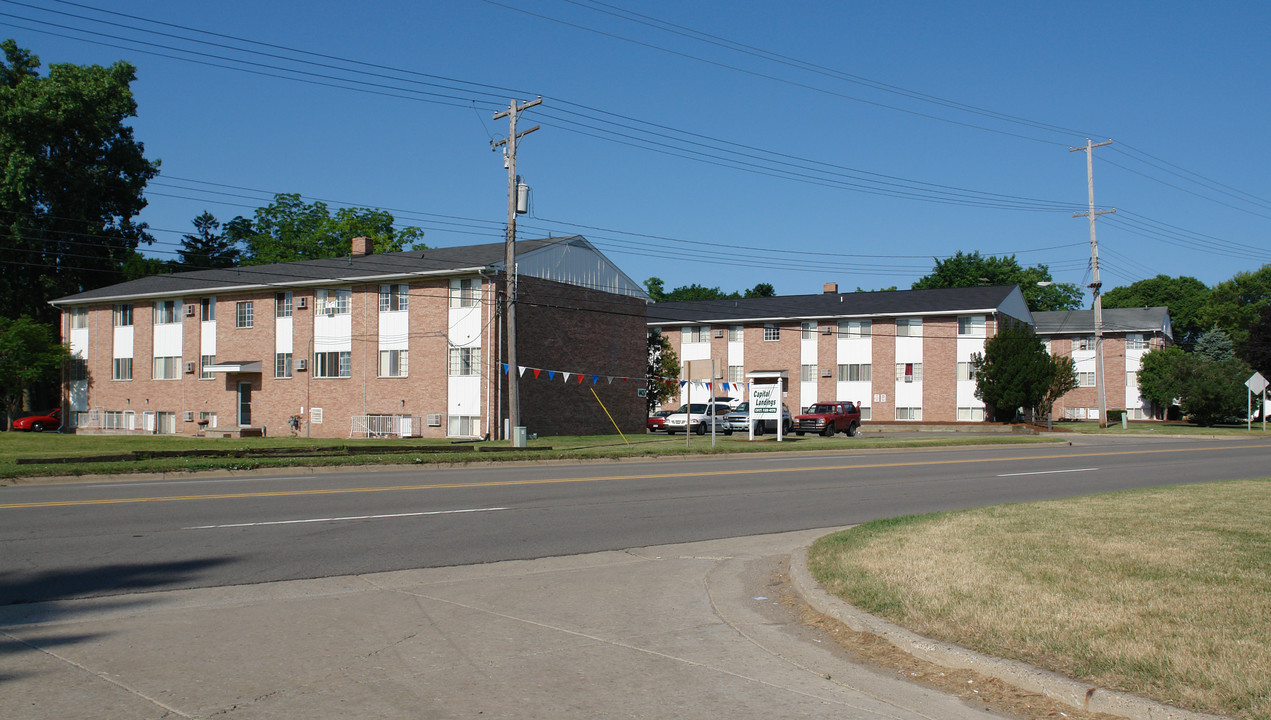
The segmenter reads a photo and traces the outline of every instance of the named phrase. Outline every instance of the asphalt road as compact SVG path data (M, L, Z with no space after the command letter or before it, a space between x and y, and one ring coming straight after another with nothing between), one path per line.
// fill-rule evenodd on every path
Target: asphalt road
M1118 439L1114 442L1074 438L1074 446L1007 446L945 450L854 452L812 455L748 456L538 466L507 464L455 469L417 468L291 476L250 475L163 481L0 487L0 604L263 582L533 558L855 524L874 518L1177 483L1271 476L1271 442L1264 440Z

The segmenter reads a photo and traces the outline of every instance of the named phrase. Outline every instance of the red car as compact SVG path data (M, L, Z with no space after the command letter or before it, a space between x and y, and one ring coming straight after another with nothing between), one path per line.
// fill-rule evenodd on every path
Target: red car
M56 409L44 415L39 415L23 417L18 419L13 422L13 429L17 430L41 432L47 430L56 430L60 428L61 424L61 409Z
M650 432L665 431L665 419L673 412L669 410L663 410L655 413L648 418L647 429Z

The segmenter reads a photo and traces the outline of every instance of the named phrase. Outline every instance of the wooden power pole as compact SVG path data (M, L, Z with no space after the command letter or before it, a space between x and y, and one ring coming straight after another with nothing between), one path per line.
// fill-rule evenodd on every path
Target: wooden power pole
M508 377L508 399L510 428L520 427L519 378L516 353L516 324L515 319L516 287L515 236L516 231L517 195L516 153L518 142L522 137L539 129L539 125L519 133L516 129L518 116L521 112L542 102L541 98L519 105L515 99L511 100L508 110L496 113L492 119L509 118L509 130L507 138L492 143L492 150L505 145L504 155L508 173L508 217L505 244L505 267L507 311L504 315L506 325Z
M1084 147L1069 148L1069 152L1084 150L1087 156L1087 167L1089 207L1088 212L1074 214L1073 217L1089 216L1091 254L1092 258L1092 283L1090 287L1093 292L1093 313L1095 337L1096 365L1096 381L1100 427L1107 427L1106 406L1106 393L1104 373L1104 364L1100 268L1096 238L1095 223L1097 215L1115 213L1115 209L1100 211L1095 210L1094 199L1092 149L1111 144L1112 140L1094 144L1088 138Z

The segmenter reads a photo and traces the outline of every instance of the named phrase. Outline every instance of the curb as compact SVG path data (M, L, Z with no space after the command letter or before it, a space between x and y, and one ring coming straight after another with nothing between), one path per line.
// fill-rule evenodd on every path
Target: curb
M811 576L807 563L808 547L803 547L792 553L789 564L792 583L798 595L816 611L843 623L853 630L879 636L909 655L949 668L970 670L999 679L1018 688L1039 694L1084 711L1109 714L1136 720L1225 720L1224 716L1192 712L1127 693L1104 689L1020 662L988 656L956 645L927 638L863 611L830 594Z

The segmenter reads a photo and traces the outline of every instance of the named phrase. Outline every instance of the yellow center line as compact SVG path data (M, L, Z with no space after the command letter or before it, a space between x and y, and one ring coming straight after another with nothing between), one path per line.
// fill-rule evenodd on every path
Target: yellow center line
M11 509L130 504L140 503L306 496L476 488L527 486L535 485L677 478L788 473L804 473L845 470L1036 461L1096 457L1178 453L1270 447L1271 445L1238 445L1234 446L1183 448L1158 448L1143 450L1126 450L1026 457L968 458L936 460L793 467L619 475L572 478L548 478L532 480L516 480L383 486L376 487L317 489L128 498L116 498L0 504L0 510Z

